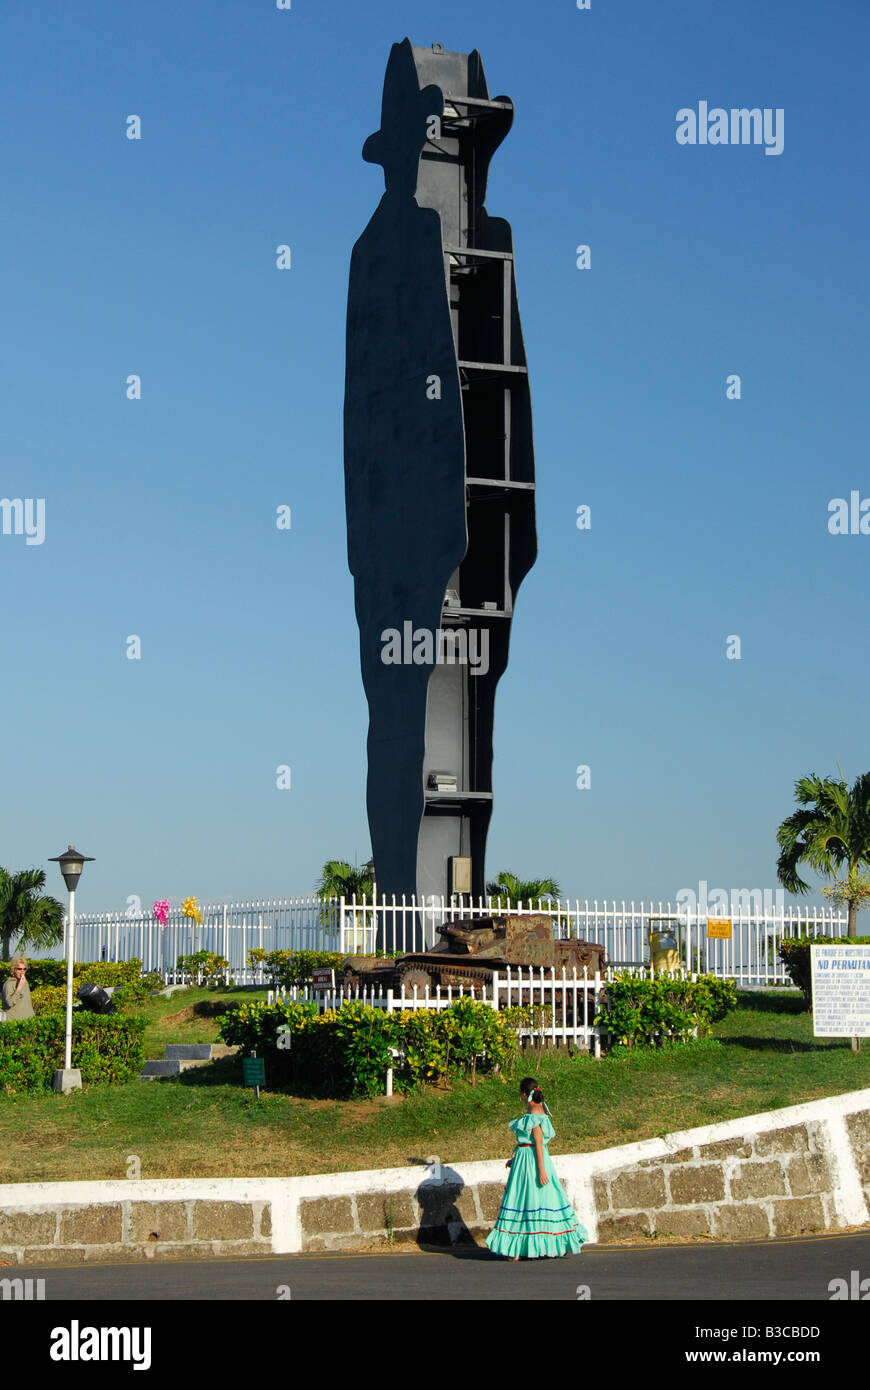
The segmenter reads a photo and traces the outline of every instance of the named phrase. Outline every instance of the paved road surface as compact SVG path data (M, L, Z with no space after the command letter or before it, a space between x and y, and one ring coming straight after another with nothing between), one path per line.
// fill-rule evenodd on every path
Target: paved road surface
M772 1240L731 1245L703 1244L633 1247L588 1247L579 1255L556 1260L506 1262L484 1250L421 1252L416 1249L384 1255L331 1254L191 1262L3 1269L2 1275L45 1279L45 1300L101 1301L106 1300L277 1300L279 1287L293 1300L433 1301L578 1300L578 1285L587 1286L590 1300L830 1301L829 1282L858 1270L862 1279L870 1277L870 1231L783 1241Z

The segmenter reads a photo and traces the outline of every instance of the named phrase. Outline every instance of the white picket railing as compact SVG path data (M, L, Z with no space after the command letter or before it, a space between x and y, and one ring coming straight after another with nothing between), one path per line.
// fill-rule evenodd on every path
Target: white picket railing
M527 974L520 970L507 969L494 975L492 990L493 1008L502 1009L518 1005L528 1005L541 1010L541 1018L519 1028L520 1037L555 1045L571 1043L600 1057L601 1030L595 1027L593 1021L599 1011L602 983L613 976L613 971L589 975L586 970L581 973L530 968Z
M351 899L292 898L200 907L203 920L199 925L182 916L180 908L171 909L166 928L149 915L76 914L76 956L79 960L142 958L145 969L159 971L168 984L182 981L176 959L207 949L230 962L225 978L240 984L263 984L264 971L247 960L250 949L331 951L370 954L377 948L407 952L430 948L439 941L439 928L453 921L469 920L509 911L513 914L543 913L551 917L556 938L575 937L605 946L608 964L640 965L648 961L647 930L652 917L668 917L680 920L685 965L735 980L744 987L789 984L779 953L781 940L799 935L845 935L847 916L830 909L779 905L759 911L744 903L731 910L732 939L707 939L706 914L660 902L543 901L517 904L481 899L474 903L432 898L422 905L413 900L364 902Z
M494 974L490 984L475 988L441 986L400 990L378 986L315 990L310 986L281 987L267 992L267 1003L279 1001L316 1003L319 1012L340 1008L346 1003L354 1001L388 1012L416 1009L446 1009L463 997L475 997L497 1011L517 1006L530 1006L541 1015L517 1027L521 1039L556 1045L571 1044L600 1056L602 1038L607 1032L595 1027L594 1020L600 1009L603 988L617 973L634 973L649 979L653 973L644 966L625 972L609 969L602 973L559 971L538 967L525 970L507 968ZM670 973L667 978L689 978L688 971Z
M465 987L438 987L433 990L414 987L406 992L380 986L369 986L349 988L338 986L332 989L315 989L307 985L270 989L267 993L267 1002L272 1003L279 999L295 1002L317 1003L319 1012L331 1009L339 1009L346 1003L357 1002L389 1012L411 1009L446 1009L463 997L482 998L481 993Z

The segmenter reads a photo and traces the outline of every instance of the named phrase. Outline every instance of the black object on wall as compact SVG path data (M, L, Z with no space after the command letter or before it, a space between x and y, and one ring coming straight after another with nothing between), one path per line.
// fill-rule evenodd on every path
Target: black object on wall
M452 858L471 859L471 894L484 893L486 839L492 808L492 744L495 689L506 665L515 595L536 556L531 403L516 293L510 225L483 208L490 159L512 125L514 104L506 96L490 100L480 55L416 47L407 38L391 50L386 74L380 130L365 142L363 158L384 167L386 192L352 253L348 301L345 412L345 471L349 566L354 578L363 680L369 706L367 807L379 896L450 895Z

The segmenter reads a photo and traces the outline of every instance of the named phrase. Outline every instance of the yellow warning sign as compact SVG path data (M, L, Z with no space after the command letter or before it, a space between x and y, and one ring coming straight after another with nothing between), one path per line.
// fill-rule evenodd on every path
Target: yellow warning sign
M718 918L711 918L707 917L707 937L714 939L731 939L732 935L732 923L731 919Z

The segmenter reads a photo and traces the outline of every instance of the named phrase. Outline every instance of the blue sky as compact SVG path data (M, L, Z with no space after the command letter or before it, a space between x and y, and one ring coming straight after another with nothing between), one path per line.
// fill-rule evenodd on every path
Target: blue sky
M509 666L498 690L489 870L554 875L573 898L667 898L694 884L775 888L776 826L791 811L796 777L868 770L868 537L828 533L829 499L870 494L867 442L866 67L870 17L864 0L640 4L465 0L432 6L235 0L72 6L5 0L0 27L6 70L0 98L2 191L2 497L45 498L44 544L0 534L0 581L5 617L0 864L43 867L71 841L93 856L77 900L81 911L123 908L127 896L214 899L308 893L325 858L369 854L365 806L365 707L346 545L342 451L345 316L349 254L383 193L382 170L361 161L362 141L378 127L385 63L394 40L482 51L491 93L513 97L516 123L493 161L486 206L511 222L534 413L540 557L518 596ZM677 145L676 112L699 103L784 109L784 147ZM292 246L292 270L275 269L275 247ZM742 400L725 400L728 374L740 373ZM142 140L125 138L127 115L142 117ZM273 524L280 503L293 508L290 532ZM592 506L592 529L577 531L577 505ZM142 400L125 398L129 374L142 376ZM591 270L576 269L577 244L591 246ZM276 767L292 767L291 790L276 789ZM128 635L141 637L142 660L126 659ZM741 637L742 659L725 659L729 635ZM577 765L591 767L591 788L576 789Z

